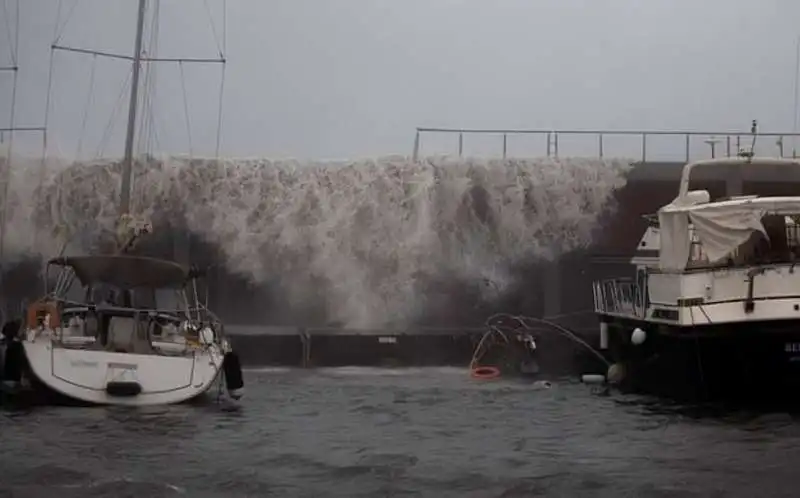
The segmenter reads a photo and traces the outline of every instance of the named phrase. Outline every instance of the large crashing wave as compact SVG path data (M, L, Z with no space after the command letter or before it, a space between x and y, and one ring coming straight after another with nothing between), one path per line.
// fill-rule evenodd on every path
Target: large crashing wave
M426 285L440 279L490 283L486 288L501 291L514 282L513 265L530 258L551 258L589 243L599 215L609 206L610 193L623 186L631 161L587 159L532 159L480 160L474 159L385 157L372 160L332 162L275 161L260 159L204 159L170 158L137 164L132 202L135 212L151 219L155 228L181 225L220 249L228 269L247 276L255 282L277 284L293 307L301 310L305 302L323 300L330 318L352 327L396 324L413 319L426 308ZM35 163L13 167L6 258L34 253L52 257L68 237L82 250L89 250L112 232L117 213L121 164L106 162L51 167L44 176Z

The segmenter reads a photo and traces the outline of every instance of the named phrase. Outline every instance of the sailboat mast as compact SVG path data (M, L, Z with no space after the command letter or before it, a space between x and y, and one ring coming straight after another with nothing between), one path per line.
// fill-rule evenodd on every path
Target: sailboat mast
M128 214L130 210L130 202L133 162L133 152L138 99L138 91L141 61L144 21L146 6L146 0L139 0L135 45L133 57L133 66L130 98L122 177L121 186L120 211L120 215Z

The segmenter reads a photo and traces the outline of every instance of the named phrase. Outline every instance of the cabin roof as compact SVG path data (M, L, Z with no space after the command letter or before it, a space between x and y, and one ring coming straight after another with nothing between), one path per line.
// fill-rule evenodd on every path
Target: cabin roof
M106 284L121 288L128 289L140 287L155 288L181 288L193 274L189 269L173 261L141 256L121 255L90 255L84 256L62 257L51 259L48 264L72 268L80 282L85 286L100 284Z

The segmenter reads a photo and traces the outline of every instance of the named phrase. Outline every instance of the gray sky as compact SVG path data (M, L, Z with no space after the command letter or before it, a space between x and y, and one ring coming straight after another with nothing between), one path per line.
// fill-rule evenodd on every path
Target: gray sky
M792 127L795 44L799 34L800 1L786 0L229 0L227 7L227 74L224 103L223 155L316 158L345 158L411 152L415 126L561 128L747 129L751 118L759 119L761 131L790 131ZM92 56L56 53L51 114L52 143L63 155L74 156L82 135L82 156L95 156L129 66L124 62L98 59L86 131L80 133L92 67ZM44 115L49 56L58 5L57 0L22 0L17 125L41 125ZM100 50L131 53L135 20L135 0L79 0L59 43ZM216 47L204 1L161 0L158 56L215 56ZM189 152L179 66L164 63L157 68L155 88L158 152ZM184 66L194 154L213 154L219 67ZM120 111L105 155L121 155L125 113ZM0 118L7 122L12 76L0 73ZM424 141L425 152L454 151L455 138ZM208 0L218 37L222 36L221 0ZM9 52L5 26L0 23L0 65L8 64ZM475 151L499 150L497 139L469 142ZM15 1L5 0L12 22ZM75 0L64 0L62 19ZM543 146L529 149L543 154Z

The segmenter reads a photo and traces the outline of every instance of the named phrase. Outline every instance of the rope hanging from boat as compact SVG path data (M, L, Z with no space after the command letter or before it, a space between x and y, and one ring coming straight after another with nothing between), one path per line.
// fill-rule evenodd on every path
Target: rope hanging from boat
M544 330L536 325L544 325L546 330L551 330L567 338L586 349L608 368L611 366L610 362L600 353L585 341L565 327L546 318L538 318L520 315L513 315L505 313L498 313L488 317L485 323L488 330L483 334L476 347L469 364L470 376L483 379L498 377L500 373L496 368L480 364L480 360L489 350L485 347L493 337L500 337L504 344L511 344L508 335L501 329L508 328L517 331L521 329L527 331ZM497 370L490 372L486 369Z
M607 367L612 366L605 357L589 344L567 328L557 323L545 318L539 318L520 315L513 315L505 313L497 313L487 318L486 322L487 326L492 326L497 327L500 325L492 325L500 320L508 320L516 323L518 327L527 330L537 329L533 324L543 325L557 333L571 340L586 349Z
M470 371L474 371L475 369L480 368L479 361L486 351L484 348L486 342L493 334L497 334L504 340L507 345L510 342L508 338L501 330L494 326L489 325L489 330L483 334L474 351L469 364Z

